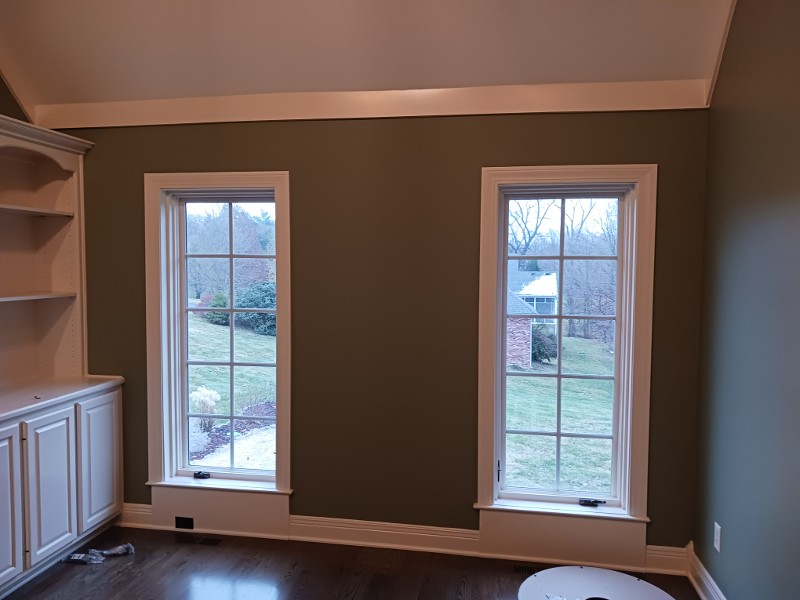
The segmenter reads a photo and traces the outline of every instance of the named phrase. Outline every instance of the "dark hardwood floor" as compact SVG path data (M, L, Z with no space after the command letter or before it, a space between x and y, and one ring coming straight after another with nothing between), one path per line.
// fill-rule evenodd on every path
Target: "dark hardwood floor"
M511 561L406 551L298 542L118 528L112 528L91 541L85 548L105 549L127 542L134 544L136 554L109 558L97 565L58 564L7 597L11 600L303 600L516 600L519 586L532 573L552 566ZM678 600L700 600L688 580L682 577L659 575L636 575L662 588Z

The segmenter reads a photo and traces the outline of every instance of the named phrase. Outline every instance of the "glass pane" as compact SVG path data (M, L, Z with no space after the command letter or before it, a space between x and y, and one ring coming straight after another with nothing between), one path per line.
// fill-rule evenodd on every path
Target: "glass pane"
M229 468L231 464L230 451L230 421L226 419L212 419L189 417L189 465L200 467L220 467Z
M187 308L225 307L229 305L228 298L230 286L230 279L229 275L230 263L227 258L187 258L186 263Z
M618 199L599 198L601 199L569 199L565 200L564 214L565 218L565 228L564 251L566 255L582 255L611 256L616 255L617 241L617 211Z
M557 313L558 285L558 261L546 260L510 259L507 266L506 293L507 314L544 314L551 315Z
M275 207L274 202L242 202L233 204L233 254L251 254L256 255L275 254Z
M225 321L229 320L227 313L188 311L187 316L187 339L188 359L192 361L230 361L230 342L229 329Z
M276 361L276 313L246 312L235 314L234 319L235 326L234 333L234 362L262 362L267 363Z
M586 439L564 438L562 442L561 476L560 490L578 490L582 493L591 492L611 492L611 486L612 442L607 439Z
M508 372L557 373L558 344L557 335L557 320L549 318L510 316L506 320L506 367Z
M588 380L562 379L562 431L571 433L611 435L613 430L614 381L609 380Z
M516 434L508 434L506 438L506 465L505 488L521 488L554 489L556 484L556 442L554 437Z
M230 246L229 241L229 205L225 203L187 202L185 206L186 212L186 254L228 254Z
M195 413L225 415L230 415L229 401L230 397L230 366L188 365L188 407L189 413Z
M615 358L615 320L565 319L562 326L561 350L562 354L562 372L570 374L614 376Z
M235 307L240 308L261 308L276 309L276 259L237 258L233 262L234 274L234 289Z
M276 463L276 439L274 422L257 420L235 420L234 457L234 467L244 469L257 469L274 471Z
M234 370L234 415L241 416L275 417L276 392L276 367L236 366Z
M542 432L555 432L557 425L557 380L553 378L529 377L506 377L506 428L513 430L535 431Z
M508 202L508 255L543 256L554 256L559 254L560 242L561 201L556 199L513 199Z
M613 260L565 260L564 265L564 297L563 314L568 315L615 315L616 309L616 276L617 262Z

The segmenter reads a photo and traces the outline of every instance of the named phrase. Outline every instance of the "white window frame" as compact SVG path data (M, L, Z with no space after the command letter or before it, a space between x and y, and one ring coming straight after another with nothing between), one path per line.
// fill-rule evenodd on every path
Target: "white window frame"
M599 165L595 166L489 167L482 171L482 199L479 316L479 356L478 491L477 508L610 517L646 521L653 287L657 170L657 165ZM618 253L621 269L618 281L620 301L617 330L621 355L619 362L618 431L616 461L618 506L590 508L580 506L572 499L547 498L533 494L501 499L497 474L501 452L502 402L504 334L503 328L505 248L505 201L503 191L507 186L528 186L540 193L567 188L620 192L622 199L619 206L620 234Z
M146 277L149 485L198 486L290 493L290 455L291 347L289 225L289 172L225 172L221 173L171 173L145 174L145 241ZM276 215L276 247L277 327L280 332L276 339L276 475L253 476L233 470L228 473L215 473L209 480L195 480L183 465L184 445L182 388L183 384L183 294L180 262L182 235L181 226L184 201L206 198L233 201L254 195L263 197L266 193L274 198Z

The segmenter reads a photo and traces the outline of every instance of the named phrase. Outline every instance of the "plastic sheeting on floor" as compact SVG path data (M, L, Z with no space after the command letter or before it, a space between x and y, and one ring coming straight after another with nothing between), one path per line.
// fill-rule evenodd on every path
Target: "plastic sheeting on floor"
M590 567L568 566L546 569L533 575L524 581L519 591L518 600L674 600L674 598L662 590L643 580L612 570Z

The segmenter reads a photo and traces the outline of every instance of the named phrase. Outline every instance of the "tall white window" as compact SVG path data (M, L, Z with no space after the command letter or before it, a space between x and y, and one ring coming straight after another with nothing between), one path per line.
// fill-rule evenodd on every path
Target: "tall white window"
M289 335L288 175L284 173L213 173L209 174L155 174L146 176L146 218L148 222L148 373L155 418L151 420L151 478L155 482L191 478L198 472L215 480L270 482L278 489L288 489Z
M535 506L537 510L574 508L580 512L589 499L603 510L644 518L646 507L647 426L649 407L650 344L655 204L655 168L647 165L622 167L561 167L484 169L483 197L480 337L480 506Z

